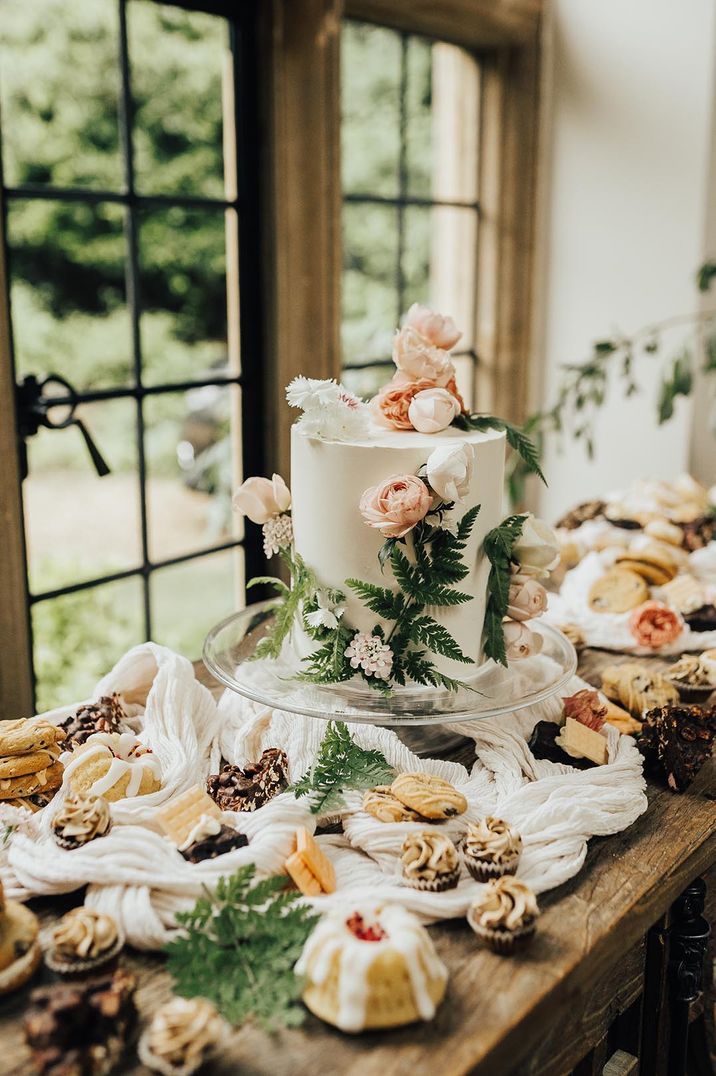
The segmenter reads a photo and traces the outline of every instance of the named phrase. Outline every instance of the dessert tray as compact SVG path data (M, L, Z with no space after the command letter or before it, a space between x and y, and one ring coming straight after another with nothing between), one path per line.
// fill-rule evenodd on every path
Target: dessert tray
M230 690L253 702L324 721L337 719L348 723L388 726L451 724L499 717L539 703L565 689L577 668L577 655L572 645L558 629L540 620L532 621L533 630L542 637L542 648L539 654L512 662L505 668L489 660L471 678L463 677L468 685L455 692L417 685L399 689L388 696L382 695L359 680L327 685L305 683L298 679L301 669L300 656L286 647L280 660L252 659L256 645L270 628L276 603L268 601L253 605L227 618L210 631L205 642L203 658L208 670Z

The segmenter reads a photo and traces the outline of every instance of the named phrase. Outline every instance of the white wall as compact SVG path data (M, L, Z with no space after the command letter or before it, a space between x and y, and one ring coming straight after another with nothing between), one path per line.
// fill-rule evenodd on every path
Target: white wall
M549 123L543 141L545 190L542 223L537 349L543 357L542 401L552 402L561 363L585 360L592 342L619 328L627 332L670 315L695 309L698 301L693 278L704 252L716 37L716 4L708 0L553 0L546 53L546 113ZM637 368L639 382L647 387L643 394L625 402L617 384L596 425L597 457L589 464L580 444L567 443L562 454L551 444L545 465L550 488L541 495L540 511L550 519L575 502L623 485L637 477L672 476L689 467L691 404L681 400L674 421L658 430L655 423L656 364L645 358Z

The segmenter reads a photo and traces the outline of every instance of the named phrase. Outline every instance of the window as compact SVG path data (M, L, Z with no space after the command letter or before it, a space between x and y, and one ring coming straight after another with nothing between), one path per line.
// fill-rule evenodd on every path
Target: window
M392 336L408 306L419 300L454 316L464 335L455 356L460 387L466 401L473 398L476 345L477 248L479 219L478 168L480 79L478 62L470 52L450 44L358 21L345 21L342 30L342 215L343 233L342 350L344 381L360 395L371 395L390 377Z
M244 464L254 474L263 470L256 429L260 348L256 316L244 319L239 340L240 306L256 311L258 264L255 234L257 174L250 166L255 89L251 69L252 39L246 24L219 14L145 0L5 0L0 28L2 192L15 379L55 374L64 380L46 384L50 421L61 422L73 404L111 470L98 478L79 428L41 429L26 443L27 476L23 486L28 601L31 609L32 651L39 709L84 696L124 650L148 637L198 658L207 628L244 602L244 573L259 568L259 551L247 542L230 507L230 492Z

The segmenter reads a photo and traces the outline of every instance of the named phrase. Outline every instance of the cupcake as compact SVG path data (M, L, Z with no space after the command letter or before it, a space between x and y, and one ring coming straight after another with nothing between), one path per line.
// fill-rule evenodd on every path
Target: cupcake
M157 1010L150 1024L141 1037L138 1046L139 1058L146 1067L165 1076L190 1076L220 1051L225 1042L228 1032L228 1024L208 1000L200 997L192 998L175 997Z
M106 835L111 827L111 819L109 806L106 800L100 796L77 793L68 795L63 804L52 820L52 834L55 841L60 847L69 850L75 849L96 838Z
M443 834L424 832L410 833L405 839L402 848L401 862L404 880L413 888L426 891L439 892L457 886L460 873L460 866L458 852L452 841Z
M712 648L703 652L700 656L700 663L705 673L710 679L713 684L716 685L716 649Z
M62 975L75 975L91 971L110 962L123 947L124 939L112 917L85 907L78 907L65 914L46 936L45 962L55 972Z
M519 945L524 944L535 932L539 910L534 894L530 888L512 876L505 876L488 882L481 896L473 904L467 914L468 923L479 939L499 954L509 954Z
M488 816L479 822L469 825L464 838L462 848L464 862L473 878L480 882L486 882L507 874L515 874L522 849L522 841L520 836L506 821Z
M702 658L695 655L685 655L666 672L667 678L677 690L681 699L688 703L697 703L705 701L710 695L716 685L716 678L708 664L708 658L705 665Z

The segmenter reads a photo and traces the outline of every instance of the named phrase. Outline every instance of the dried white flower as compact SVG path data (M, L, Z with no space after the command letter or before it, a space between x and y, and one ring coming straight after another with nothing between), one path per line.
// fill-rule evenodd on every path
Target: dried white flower
M331 440L346 440L363 437L369 428L369 412L365 404L354 394L332 379L324 380L296 377L286 389L287 403L304 411L297 424L306 434Z
M292 518L290 514L285 513L274 517L265 522L262 528L264 553L268 557L275 555L282 549L289 547L293 540Z
M340 617L345 613L345 603L334 603L328 591L319 588L315 596L319 607L305 616L306 622L313 628L323 627L331 630L337 628Z
M393 661L393 653L389 645L379 636L366 633L356 632L344 653L349 659L351 667L355 669L361 668L366 676L374 676L378 679L387 680L391 676Z

